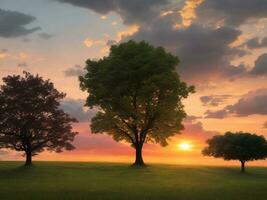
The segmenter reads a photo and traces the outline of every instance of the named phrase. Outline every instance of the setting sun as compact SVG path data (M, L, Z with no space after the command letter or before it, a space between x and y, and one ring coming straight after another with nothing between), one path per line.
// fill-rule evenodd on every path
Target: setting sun
M192 150L192 144L188 142L180 142L182 143L178 144L178 148L183 151L188 151Z

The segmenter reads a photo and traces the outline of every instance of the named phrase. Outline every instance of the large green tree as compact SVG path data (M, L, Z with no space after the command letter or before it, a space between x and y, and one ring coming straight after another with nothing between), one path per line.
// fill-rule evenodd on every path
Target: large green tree
M182 99L187 98L190 92L194 90L193 86L188 87L185 82L181 81L175 69L179 61L178 58L168 53L161 47L154 47L145 42L128 41L128 42L112 46L109 55L97 61L93 60L87 60L86 65L87 74L80 78L81 88L89 93L86 104L88 107L98 107L99 111L91 122L91 128L93 133L102 133L110 135L117 141L125 141L131 143L136 152L136 156L135 165L139 166L144 165L142 154L143 144L149 142L158 143L163 146L167 145L167 139L172 136L180 132L183 128L182 121L186 114L182 103Z
M225 160L239 160L241 164L241 172L245 172L245 163L248 161L263 159L267 158L267 141L263 136L259 136L255 134L240 132L233 133L228 131L225 135L219 135L215 136L207 141L208 146L204 149L202 153L207 156L212 156L216 158L222 158Z
M4 84L0 86L0 148L7 148L18 151L24 152L26 157L26 161L25 165L32 165L32 156L36 155L44 150L60 152L64 149L71 150L75 148L71 143L77 133L72 131L72 122L76 122L76 120L68 115L63 110L59 109L59 101L65 97L65 94L60 92L55 89L53 84L48 80L43 80L43 78L37 75L35 76L25 71L23 76L18 75L8 76L2 79Z

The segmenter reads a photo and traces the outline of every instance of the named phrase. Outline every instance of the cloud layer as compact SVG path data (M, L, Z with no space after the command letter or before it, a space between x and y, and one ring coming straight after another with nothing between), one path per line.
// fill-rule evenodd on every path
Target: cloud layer
M203 106L215 106L215 107L220 105L220 104L225 102L228 99L232 97L232 95L211 95L207 96L201 96L200 99L201 103L202 101Z
M59 2L66 3L89 9L103 15L112 12L117 13L122 19L125 24L136 24L139 28L134 34L123 38L122 41L133 39L140 41L145 40L157 46L162 46L179 57L181 61L178 69L183 79L190 80L197 82L222 79L231 80L241 77L246 77L249 75L264 75L265 71L262 66L258 67L259 61L251 73L243 63L233 65L231 61L249 54L249 51L241 46L233 46L232 44L238 40L243 33L238 26L246 23L250 20L256 21L267 16L265 0L258 0L254 1L248 0L228 0L224 1L220 0L186 0L182 1L160 0L135 0L131 1L125 0L84 0L55 0ZM266 44L265 37L261 40L257 39L251 41L246 45L250 48L264 47Z
M69 68L64 71L65 76L70 77L77 77L77 79L79 75L80 76L85 75L86 71L85 70L82 66L78 65L74 65L76 66Z
M21 36L24 36L34 32L40 29L40 27L28 28L24 27L27 25L31 23L36 20L36 18L30 15L29 15L22 13L16 11L4 10L0 8L0 37L9 38L13 38Z
M132 1L126 0L56 0L59 2L73 4L71 5L87 8L101 14L107 14L111 12L114 12L120 15L126 25L127 24L141 23L153 20L158 14L159 10L159 7L163 6L168 4L168 0L130 0Z
M205 19L209 21L216 20L216 22L221 21L228 25L237 26L235 25L240 25L247 22L249 20L255 20L261 18L263 18L267 16L267 5L265 0L205 0L199 7L197 10L198 14Z
M244 73L246 70L244 66L234 66L230 65L230 60L236 57L242 56L246 54L246 52L237 48L231 48L229 45L237 39L241 35L240 31L233 28L227 27L215 28L202 26L198 24L194 24L187 28L183 29L173 29L172 21L165 18L160 21L155 22L155 23L145 27L141 27L140 30L131 37L136 40L145 40L155 45L163 46L175 54L178 55L181 60L178 70L185 79L205 79L214 77L228 77L230 78ZM213 74L213 76L209 75Z
M255 38L253 38L249 40L246 42L246 46L251 49L254 49L267 47L267 37L262 38L264 39L260 39L257 37Z
M255 64L253 68L250 72L252 75L261 76L267 76L267 53L260 55L255 62Z
M237 117L243 117L256 114L259 115L267 115L267 108L266 104L267 100L267 90L265 87L264 89L260 89L255 91L252 91L248 93L238 100L235 104L229 105L222 109L221 110L213 111L208 110L205 114L206 114L206 118L220 118L218 119L224 118L228 116L233 115Z
M89 122L94 115L95 115L97 111L93 109L88 109L84 107L85 103L85 101L80 99L77 100L73 99L67 99L63 101L62 100L60 107L67 113L73 117L74 117L80 122Z

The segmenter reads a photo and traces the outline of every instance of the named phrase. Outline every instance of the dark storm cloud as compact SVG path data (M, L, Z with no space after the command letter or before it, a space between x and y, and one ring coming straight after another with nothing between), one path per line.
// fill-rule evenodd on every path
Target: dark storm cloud
M256 61L255 60L255 64L254 66L250 72L250 74L258 76L267 76L267 53L265 53L258 57Z
M89 122L92 117L96 114L96 110L92 109L88 109L84 107L85 101L80 99L77 100L73 99L67 99L63 101L62 100L60 107L67 113L71 116L76 118L79 122Z
M262 48L267 47L267 37L262 38L264 39L254 38L253 38L249 40L246 42L246 46L251 49Z
M36 18L30 15L29 15L22 13L16 11L4 10L0 8L0 37L9 38L13 38L27 35L40 29L40 27L28 28L24 27L27 25L31 23L36 20Z
M200 17L204 17L204 19L211 20L218 20L216 21L224 20L225 23L229 25L240 25L250 20L263 18L267 16L267 5L266 0L206 0L198 7L197 12Z
M267 89L261 89L254 91L250 92L239 99L237 103L230 105L226 106L224 109L216 111L209 111L209 110L204 114L206 114L206 118L224 118L229 115L233 115L239 117L243 117L255 114L262 115L267 115L267 108L266 104L267 100Z
M220 105L220 104L225 102L225 101L231 97L233 96L230 95L212 95L208 96L201 96L200 99L203 105L206 106L215 106L215 107Z
M57 0L55 1L66 3L73 4L71 5L87 8L101 14L107 14L110 12L115 12L121 16L124 22L124 23L128 24L137 23L143 23L143 22L152 20L156 16L160 13L159 12L158 8L162 6L167 5L169 4L168 0L113 0Z
M214 77L219 76L232 77L237 76L247 71L243 65L235 66L230 65L230 60L236 57L243 56L247 53L239 48L232 48L228 46L236 40L241 33L241 31L228 27L215 28L194 24L187 28L181 29L173 29L173 20L167 17L165 17L149 25L141 27L139 31L130 37L139 41L144 40L158 46L163 46L176 55L178 55L181 61L178 70L184 78L189 79L207 79L212 74Z
M74 77L76 77L84 75L86 73L85 69L81 66L79 65L75 65L75 66L64 71L64 74L68 77L76 76Z

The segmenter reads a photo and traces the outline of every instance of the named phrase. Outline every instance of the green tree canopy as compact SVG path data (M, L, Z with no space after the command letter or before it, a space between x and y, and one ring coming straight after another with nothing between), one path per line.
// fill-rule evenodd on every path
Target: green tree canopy
M267 158L267 141L263 136L259 136L255 134L240 132L233 133L231 132L226 132L225 135L219 135L215 136L207 141L208 146L203 150L203 154L207 156L212 156L216 158L222 158L225 160L239 160L241 163L241 171L244 172L245 170L245 162Z
M89 93L86 104L88 107L98 107L99 111L91 122L91 128L93 133L104 133L112 136L117 141L123 140L132 144L136 151L136 165L143 165L142 152L143 143L149 142L158 143L163 146L167 146L167 139L172 136L180 132L183 128L182 121L186 114L182 103L182 99L187 98L190 92L194 90L193 86L188 87L185 82L180 80L175 68L179 62L178 58L168 53L161 47L154 47L145 42L140 42L131 41L121 44L112 46L109 55L97 61L91 60L87 60L86 64L87 74L80 78L81 88Z
M38 75L34 76L27 72L24 72L24 76L17 75L4 77L3 80L4 84L0 86L0 148L8 148L13 150L25 152L26 158L26 165L31 165L33 156L45 150L60 152L64 149L69 150L75 149L71 143L77 133L72 131L71 123L77 121L59 108L59 101L66 96L65 94L57 91L49 80L44 80Z

